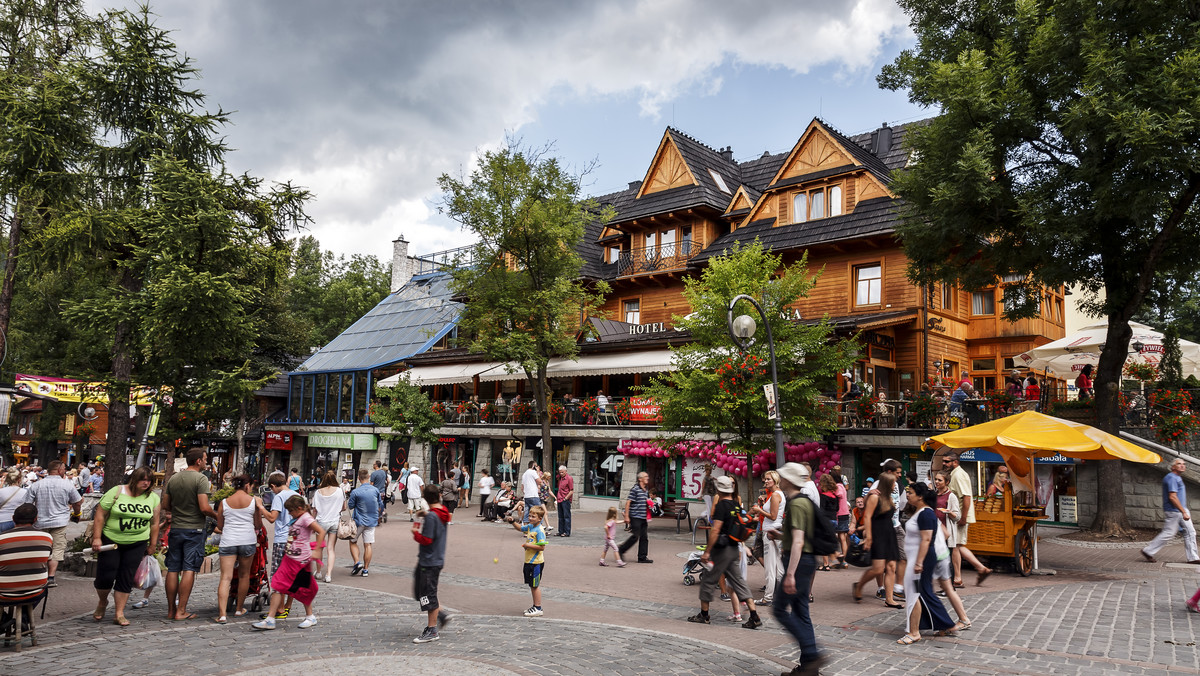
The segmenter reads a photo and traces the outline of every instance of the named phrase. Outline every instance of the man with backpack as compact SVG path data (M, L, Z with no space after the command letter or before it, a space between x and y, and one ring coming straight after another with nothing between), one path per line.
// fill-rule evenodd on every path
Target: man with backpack
M754 530L750 526L750 519L742 513L739 507L732 499L735 488L733 479L725 475L717 479L716 484L719 500L713 507L707 547L700 561L707 568L702 574L699 596L701 605L700 613L688 618L689 622L710 624L709 606L717 592L719 579L724 575L734 612L728 619L735 622L741 621L740 600L745 598L749 611L749 618L742 626L748 629L756 629L762 626L752 595L740 572L738 546L747 540Z
M816 644L815 634L809 611L809 590L817 568L817 555L826 555L836 550L836 536L831 526L823 524L817 515L818 507L802 493L803 486L811 483L810 471L798 463L786 463L778 472L786 499L784 510L782 531L769 531L768 537L780 540L784 573L774 596L773 615L796 640L801 650L799 664L789 672L784 672L781 676L816 675L824 659Z

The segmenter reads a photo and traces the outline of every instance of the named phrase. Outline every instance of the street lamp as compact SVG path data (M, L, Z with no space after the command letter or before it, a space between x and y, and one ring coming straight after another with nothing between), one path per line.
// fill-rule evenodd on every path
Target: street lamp
M1133 350L1136 354L1140 354L1145 346L1141 341L1135 341L1132 345Z
M734 308L738 301L745 300L757 310L765 326L770 360L770 369L772 386L775 397L776 416L774 420L774 427L777 467L781 467L786 463L783 437L782 420L783 414L776 369L776 359L770 325L762 306L749 295L741 294L731 300L728 307L727 322L729 333L740 350L744 351L749 347L757 327L754 319L747 315L740 315L735 319L733 315Z

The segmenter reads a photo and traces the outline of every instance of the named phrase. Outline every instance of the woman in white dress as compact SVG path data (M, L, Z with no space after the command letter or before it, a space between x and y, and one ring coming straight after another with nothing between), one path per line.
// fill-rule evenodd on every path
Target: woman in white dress
M907 504L915 510L905 526L905 549L907 565L904 577L905 597L905 610L907 633L896 642L902 645L910 645L921 640L920 630L934 630L940 635L953 634L956 625L950 618L940 600L934 593L932 582L939 566L944 564L948 569L949 555L935 512L929 505L936 504L936 493L923 482L914 482L906 488Z
M346 498L334 472L330 470L325 473L321 484L313 494L312 504L316 511L316 521L325 531L325 546L317 548L317 558L318 566L317 577L321 577L321 569L324 568L324 582L331 582L331 573L335 564L335 547L337 540L337 527L341 512L346 509ZM327 552L328 562L324 561Z
M764 596L758 603L771 604L776 586L782 575L780 540L768 538L765 534L772 530L782 532L783 512L785 500L783 492L779 488L779 474L774 470L768 470L763 474L764 492L768 497L763 505L754 505L750 512L765 517L762 523L763 543L763 562L766 579L766 587Z

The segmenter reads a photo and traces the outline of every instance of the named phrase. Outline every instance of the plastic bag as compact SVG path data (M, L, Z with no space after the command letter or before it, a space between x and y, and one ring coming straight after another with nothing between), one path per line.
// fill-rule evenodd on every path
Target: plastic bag
M148 590L153 588L162 582L162 574L157 560L153 556L147 555L143 559L139 565L134 577L134 586L139 589Z

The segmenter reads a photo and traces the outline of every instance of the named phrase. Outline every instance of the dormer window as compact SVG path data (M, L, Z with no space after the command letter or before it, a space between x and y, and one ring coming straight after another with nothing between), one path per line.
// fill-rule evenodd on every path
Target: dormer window
M840 185L835 185L794 193L792 200L793 214L792 223L802 223L812 220L841 215L843 211L843 204L842 189Z
M722 176L712 169L708 169L709 173L719 190L720 190L726 194L731 194L731 190L729 189Z

